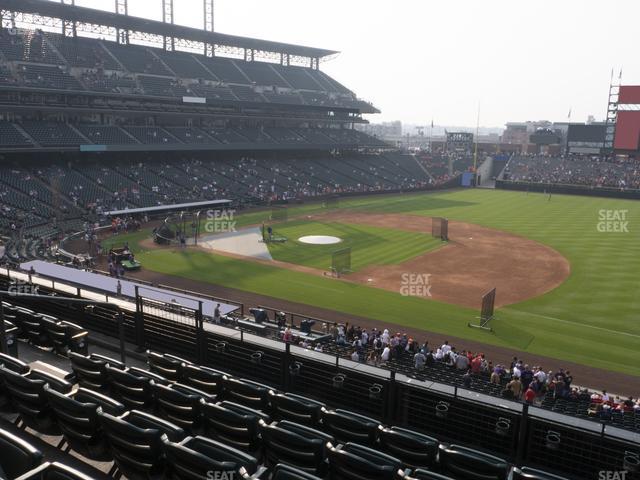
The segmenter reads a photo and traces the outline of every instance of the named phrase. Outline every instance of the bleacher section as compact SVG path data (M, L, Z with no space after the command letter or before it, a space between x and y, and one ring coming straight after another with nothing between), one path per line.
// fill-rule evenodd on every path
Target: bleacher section
M176 157L167 161L151 160L145 157L130 160L114 159L100 164L90 161L63 163L7 166L0 174L0 193L10 210L3 213L15 220L21 211L29 215L28 226L42 225L52 217L81 219L97 211L214 199L218 196L241 202L281 200L344 192L359 192L424 188L433 185L428 175L418 167L413 157L398 155L348 155L332 157L325 155L310 157L291 155L274 159L269 156L253 158L241 155L230 156L225 159L213 160L205 153L188 158ZM168 143L182 141L194 143L235 142L267 142L284 145L294 145L302 142L300 130L271 127L221 131L182 127L165 130L154 127L127 127L82 125L77 129L96 144L140 140ZM39 138L45 136L29 127L29 131ZM11 221L5 221L2 229L7 229Z
M46 123L34 121L23 121L21 127L40 145L54 147L68 146L86 144L87 142L77 131L67 124L57 123Z
M186 95L203 95L212 100L218 99L251 102L264 102L288 105L307 105L371 110L371 106L358 100L351 91L321 71L300 67L224 58L211 58L184 52L169 52L138 45L121 45L111 42L81 37L68 37L58 34L19 29L15 30L0 29L0 51L9 65L0 64L0 84L18 84L24 87L71 90L88 90L98 92L120 93L126 95L136 94L139 85L143 93L151 96L170 97ZM226 86L219 85L220 92L199 87L210 81L225 82L235 93L231 96ZM264 95L254 92L254 86L268 89Z
M609 187L623 189L640 189L640 170L635 159L615 161L595 160L589 157L576 156L562 157L514 155L505 168L505 179L515 183L532 184L536 183L598 187Z

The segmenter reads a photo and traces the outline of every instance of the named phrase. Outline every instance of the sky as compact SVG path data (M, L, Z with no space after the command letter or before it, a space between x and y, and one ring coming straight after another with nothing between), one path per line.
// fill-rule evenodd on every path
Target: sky
M475 126L479 109L481 126L498 127L509 121L543 120L566 121L571 110L571 121L586 121L588 114L604 120L612 69L616 83L621 69L623 83L640 85L640 64L638 57L640 2L636 0L538 0L534 2L507 0L292 0L215 0L215 31L341 51L336 58L321 64L321 69L382 110L382 114L369 117L372 122L400 120L406 123L429 125L432 120L438 125ZM174 0L175 23L199 27L203 24L202 0ZM162 0L129 0L129 14L154 19L162 18ZM113 8L114 0L76 0L77 5L104 9Z

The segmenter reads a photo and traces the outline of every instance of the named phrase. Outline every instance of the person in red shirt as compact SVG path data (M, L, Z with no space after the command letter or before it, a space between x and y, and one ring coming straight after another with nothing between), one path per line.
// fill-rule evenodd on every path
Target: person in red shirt
M482 358L478 355L471 362L471 370L473 374L480 374L482 362Z
M525 393L524 397L525 401L528 405L532 405L536 396L535 392L532 388L528 388Z

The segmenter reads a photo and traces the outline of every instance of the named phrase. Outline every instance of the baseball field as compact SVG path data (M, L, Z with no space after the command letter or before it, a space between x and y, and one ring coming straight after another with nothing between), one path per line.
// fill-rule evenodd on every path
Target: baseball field
M287 222L273 224L274 231L288 239L285 244L268 244L273 262L217 253L199 247L177 248L153 248L148 229L108 240L116 245L128 241L147 271L340 312L402 327L498 346L631 375L640 376L640 206L635 201L488 190L457 190L444 192L372 196L341 200L338 208L328 211L320 203L289 207ZM326 275L336 245L306 245L296 240L305 235L330 235L340 238L340 248L351 247L353 272L337 280ZM469 322L477 322L481 293L497 286L497 306L492 333L467 327ZM431 238L430 217L447 217L450 221L449 243ZM270 212L254 211L236 215L236 229L259 225Z

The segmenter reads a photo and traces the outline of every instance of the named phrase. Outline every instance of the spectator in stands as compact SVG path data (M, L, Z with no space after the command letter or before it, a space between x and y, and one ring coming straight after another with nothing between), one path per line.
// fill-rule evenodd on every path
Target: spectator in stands
M467 355L465 351L463 351L459 356L458 354L455 360L455 367L459 370L463 371L467 371L469 368L469 360Z
M221 317L220 308L220 304L218 303L215 308L214 311L214 315L213 320L214 318L214 323L219 324L221 323Z
M533 405L534 401L536 397L536 392L531 387L526 390L524 397L525 401L528 405Z
M508 389L512 392L514 400L515 399L519 399L522 392L522 384L519 376L517 377L513 377L513 378L507 385L507 389Z
M391 348L388 346L390 345L386 345L383 350L381 356L381 361L385 363L386 363L390 360L391 354Z
M420 371L424 370L426 361L426 357L422 351L418 351L414 356L414 368L419 371Z

